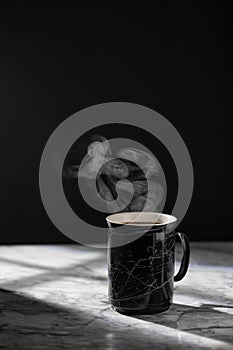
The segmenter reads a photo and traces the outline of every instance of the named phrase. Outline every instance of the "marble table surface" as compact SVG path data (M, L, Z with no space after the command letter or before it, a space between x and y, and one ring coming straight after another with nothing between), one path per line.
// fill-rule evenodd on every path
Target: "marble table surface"
M144 349L233 349L233 242L192 242L191 263L188 274L182 281L176 283L174 294L174 305L166 312L159 314L147 316L125 316L117 313L109 307L107 299L107 276L106 251L101 249L82 247L75 245L38 245L0 246L0 349L20 349L24 350L45 349L99 349L103 350Z

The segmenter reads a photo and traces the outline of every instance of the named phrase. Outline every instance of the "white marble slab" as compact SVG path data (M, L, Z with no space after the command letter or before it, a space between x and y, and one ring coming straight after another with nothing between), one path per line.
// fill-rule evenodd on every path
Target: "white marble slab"
M80 247L74 245L0 246L0 349L96 349L106 350L140 349L233 349L233 243L212 242L206 243L192 242L191 264L189 271L185 278L175 286L174 305L165 313L147 316L123 316L111 310L107 301L107 277L106 252L102 250Z

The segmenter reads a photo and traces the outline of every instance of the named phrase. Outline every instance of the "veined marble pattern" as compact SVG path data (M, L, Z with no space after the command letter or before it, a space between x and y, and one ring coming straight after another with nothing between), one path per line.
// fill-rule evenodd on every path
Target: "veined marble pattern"
M17 246L0 246L0 349L82 349L120 350L128 349L233 349L233 243L213 242L203 243L193 242L191 246L191 262L189 270L185 278L180 282L175 283L174 304L168 311L160 314L145 316L127 316L119 314L110 309L107 300L107 271L106 254L104 250L79 247L75 245Z

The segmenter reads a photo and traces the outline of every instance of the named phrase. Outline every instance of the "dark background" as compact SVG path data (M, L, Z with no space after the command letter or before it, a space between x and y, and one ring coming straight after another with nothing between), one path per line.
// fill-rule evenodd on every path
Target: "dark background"
M180 228L188 233L191 240L232 240L231 229L227 220L231 215L232 193L230 187L232 178L231 171L231 132L230 123L232 116L231 100L232 92L232 50L230 32L232 13L230 3L222 1L167 1L126 5L100 2L96 4L73 1L65 1L55 5L38 2L26 3L22 1L15 5L1 5L0 18L0 74L1 166L1 243L70 242L51 223L42 205L39 192L38 179L39 162L45 143L55 128L66 118L81 109L99 103L114 101L132 102L150 107L165 116L177 129L183 138L191 154L195 175L195 188L192 202Z

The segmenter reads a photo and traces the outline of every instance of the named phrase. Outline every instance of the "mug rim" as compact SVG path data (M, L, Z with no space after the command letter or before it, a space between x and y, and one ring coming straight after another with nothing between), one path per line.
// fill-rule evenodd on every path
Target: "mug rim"
M159 227L168 225L173 223L177 221L177 218L174 216L169 214L154 212L122 212L118 213L112 214L106 217L106 221L111 224L122 225L134 226ZM123 218L116 220L121 216L123 216ZM150 221L148 220L149 218L150 216Z

